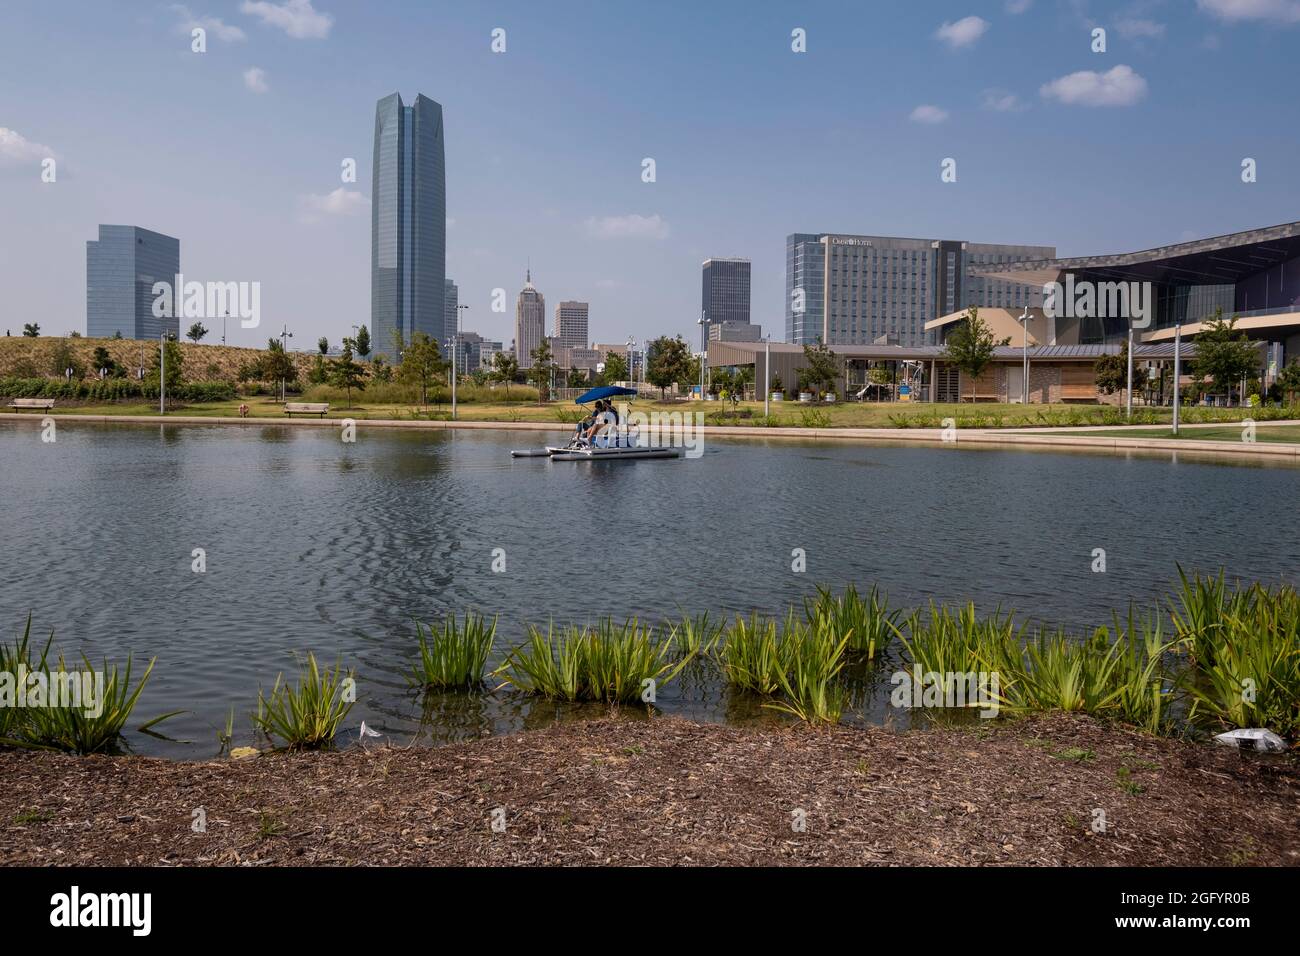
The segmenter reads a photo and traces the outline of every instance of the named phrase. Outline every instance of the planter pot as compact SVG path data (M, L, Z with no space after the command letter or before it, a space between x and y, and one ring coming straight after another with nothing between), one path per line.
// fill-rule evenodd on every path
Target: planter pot
M770 396L771 401L776 402L783 401L783 392L772 392Z
M813 400L813 394L809 392L799 392L799 402L804 403L811 403Z
M836 393L827 393L824 399L826 403L834 403L836 400Z

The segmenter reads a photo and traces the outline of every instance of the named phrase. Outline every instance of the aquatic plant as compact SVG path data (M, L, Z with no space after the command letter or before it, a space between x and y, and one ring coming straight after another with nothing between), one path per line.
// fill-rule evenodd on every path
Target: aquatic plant
M252 718L254 726L269 737L280 737L292 749L314 749L330 745L347 715L356 702L346 690L353 686L354 678L351 671L343 672L341 662L331 671L320 668L313 653L308 652L306 664L296 687L285 682L282 674L278 675L269 695L259 690L258 709Z
M853 584L849 584L838 598L829 589L818 587L816 601L805 600L805 614L810 622L825 616L837 633L848 638L847 647L850 652L874 661L878 653L883 653L896 633L896 625L902 614L901 609L889 609L887 596L873 585L864 599Z
M792 617L787 617L787 628L782 632L780 656L784 658L784 666L778 670L778 680L785 697L763 706L790 714L806 722L819 723L838 723L842 713L846 692L837 679L845 663L845 655L851 634L841 629L831 615L819 615L810 622L795 622Z
M633 703L641 701L649 687L660 688L676 677L687 659L675 660L673 640L656 640L654 627L641 625L635 617L618 624L607 618L587 627L568 626L558 629L551 623L545 632L530 624L528 641L511 652L494 674L521 691L554 699L602 701L608 703Z
M679 620L669 625L669 638L675 642L680 657L698 658L711 654L721 639L726 629L725 624L711 622L706 611L700 614L693 616L683 614Z
M482 682L483 672L494 641L498 620L494 616L489 624L482 615L467 611L460 623L454 614L448 614L440 629L430 625L427 631L420 623L416 623L417 638L420 658L407 677L412 684L427 690L437 690L478 687Z
M780 689L785 666L778 624L774 619L754 613L747 617L737 615L733 623L727 627L724 638L715 656L727 682L741 689L764 695L771 695Z

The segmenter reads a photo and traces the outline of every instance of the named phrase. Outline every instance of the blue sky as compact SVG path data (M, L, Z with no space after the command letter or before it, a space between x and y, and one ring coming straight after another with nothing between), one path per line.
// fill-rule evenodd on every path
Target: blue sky
M1124 251L1300 219L1300 106L1295 99L1295 51L1300 43L1300 0L1045 0L947 3L561 0L512 3L309 0L191 0L187 4L6 0L0 23L0 326L16 331L33 318L50 334L85 329L84 246L100 222L136 224L179 237L186 277L262 284L262 328L229 333L232 344L258 344L287 321L299 348L369 322L369 197L374 101L393 91L431 96L445 107L449 270L471 310L465 327L509 341L515 300L528 260L550 311L562 299L590 300L593 338L604 342L674 332L696 341L701 261L711 255L753 258L753 319L783 336L784 236L793 231L833 231L1056 245L1063 256ZM190 22L208 25L208 52L190 52ZM359 164L356 185L340 182L340 162L350 156ZM58 159L58 182L40 182L40 158ZM957 183L940 182L939 163L957 159ZM507 289L508 313L489 310L496 287ZM1090 51L1095 26L1106 28L1107 52ZM794 28L807 30L807 53L791 52ZM1241 161L1258 163L1258 182L1241 182ZM641 182L644 157L655 158L657 182ZM506 53L491 52L491 31L506 30Z

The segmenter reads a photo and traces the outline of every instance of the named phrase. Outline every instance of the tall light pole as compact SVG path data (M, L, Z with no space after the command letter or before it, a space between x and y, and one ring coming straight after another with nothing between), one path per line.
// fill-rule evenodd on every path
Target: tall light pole
M771 395L770 380L770 334L764 337L765 347L764 380L764 397L765 419L770 417L770 399Z
M1178 435L1179 428L1180 412L1181 343L1181 323L1175 325L1173 398L1172 429L1174 436Z
M454 320L452 354L452 421L457 419L457 375L456 368L459 338L459 322L461 311L470 309L469 304L459 304L457 308Z
M293 333L287 329L287 323L283 327L280 337L282 342L282 352L284 355L284 360L288 362L287 355L287 339L293 337ZM281 401L282 403L287 399L286 380L282 373L281 386Z
M165 415L165 377L166 373L165 362L165 347L167 340L167 333L165 329L160 336L160 415Z
M633 388L637 388L637 381L635 361L635 350L636 342L635 338L630 336L627 342L628 354L628 378Z
M226 337L227 322L229 317L229 312L227 308L223 316L222 344L225 345L227 340Z
M1127 381L1126 418L1131 421L1133 408L1133 377L1134 367L1133 344L1133 328L1130 320L1127 339Z
M1027 331L1030 314L1027 305L1020 318L1022 325L1022 404L1028 405L1029 401L1029 371L1027 345Z
M708 329L707 312L701 309L701 315L698 323L701 328L701 339L702 347L700 363L700 397L701 401L705 400L706 364L707 364L707 333Z

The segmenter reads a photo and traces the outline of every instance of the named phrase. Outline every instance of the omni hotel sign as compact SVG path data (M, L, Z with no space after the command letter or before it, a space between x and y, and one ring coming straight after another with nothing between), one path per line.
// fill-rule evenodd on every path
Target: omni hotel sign
M827 241L831 244L837 245L858 246L873 246L873 241L866 239L856 238L827 237Z

